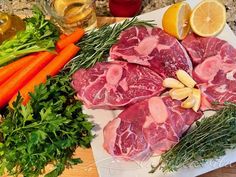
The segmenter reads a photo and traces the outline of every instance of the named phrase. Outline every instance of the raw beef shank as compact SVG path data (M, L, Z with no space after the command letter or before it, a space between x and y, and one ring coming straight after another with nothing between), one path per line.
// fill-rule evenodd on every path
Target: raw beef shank
M77 97L89 108L99 108L114 109L135 103L136 102L150 97L155 95L159 95L164 89L162 86L162 78L158 74L146 67L138 65L125 62L101 62L103 63L98 63L93 67L86 70L82 69L78 70L73 76L72 86L77 92Z
M194 79L198 82L198 86L202 93L202 101L201 110L213 109L217 109L214 107L212 107L212 103L215 102L223 103L227 101L232 102L236 102L236 49L231 46L230 44L223 40L213 37L207 38L199 37L191 33L182 43L186 48L193 60L196 66L193 72Z
M178 142L180 138L183 134L191 125L191 124L202 116L202 112L195 112L191 109L187 109L181 108L181 101L173 100L170 97L166 96L164 97L153 97L137 103L133 105L126 109L122 112L113 120L108 123L104 129L104 147L107 152L113 156L124 159L133 160L144 160L148 158L153 154L159 155L165 152Z
M192 64L190 58L187 53L183 46L179 43L177 39L171 36L166 33L161 29L156 27L155 28L140 26L136 26L128 29L124 31L120 34L118 42L114 45L112 47L110 51L110 58L114 60L121 59L125 60L131 63L134 63L146 66L150 68L154 71L158 73L163 77L175 77L175 73L178 69L182 69L186 71L191 74L192 70Z

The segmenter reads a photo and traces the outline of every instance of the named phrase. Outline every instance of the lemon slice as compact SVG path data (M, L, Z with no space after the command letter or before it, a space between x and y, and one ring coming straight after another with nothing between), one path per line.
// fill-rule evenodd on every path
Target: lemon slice
M206 37L213 36L217 35L224 27L226 23L226 11L225 7L222 3L217 0L204 0L194 8L190 18L190 24L193 31L200 36Z
M191 14L191 8L187 2L180 2L170 6L165 13L162 20L162 24L164 31L180 40L184 39L187 35L189 33L190 27L189 21Z

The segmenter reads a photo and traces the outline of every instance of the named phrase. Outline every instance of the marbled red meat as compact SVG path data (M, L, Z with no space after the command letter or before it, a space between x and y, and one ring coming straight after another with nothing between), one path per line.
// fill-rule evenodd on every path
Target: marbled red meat
M98 63L93 67L86 70L82 69L78 70L73 76L72 86L77 92L77 97L89 108L99 108L114 109L132 104L136 102L150 97L155 95L159 95L164 89L162 86L162 78L158 74L146 67L138 65L125 62L101 62L103 63Z
M181 101L173 100L169 97L153 97L137 103L133 105L126 109L122 112L113 120L108 123L104 129L104 147L107 152L113 156L125 159L134 160L144 160L154 154L161 154L165 152L178 142L180 138L183 134L191 125L191 124L202 116L202 112L195 112L191 109L187 109L181 108Z
M192 64L190 59L186 51L183 47L178 41L177 39L169 35L159 28L155 28L139 26L140 27L132 27L126 30L121 33L118 42L114 45L113 45L110 51L110 58L115 60L120 59L126 60L131 63L134 63L146 66L150 68L164 77L175 77L175 73L178 69L182 69L186 71L191 74L192 70Z
M203 110L212 109L212 102L218 102L223 103L226 101L236 102L236 67L236 49L231 46L230 44L223 40L213 37L207 38L199 37L195 35L191 34L185 39L182 43L186 48L192 58L194 63L197 64L193 72L194 79L198 82L198 86L202 93L202 102L201 109Z
M227 42L218 38L214 37L205 37L207 38L201 37L193 34L189 34L182 42L182 44L186 49L191 57L192 60L194 64L198 64L203 62L204 60L209 58L210 57L218 57L225 61L229 61L233 60L236 61L236 50Z

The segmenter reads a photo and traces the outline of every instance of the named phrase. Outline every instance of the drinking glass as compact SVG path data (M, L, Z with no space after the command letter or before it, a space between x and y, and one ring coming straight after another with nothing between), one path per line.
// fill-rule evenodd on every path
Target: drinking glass
M124 17L132 17L138 14L141 9L142 4L142 0L109 0L109 7L110 11L113 16Z
M97 23L95 8L95 0L38 0L41 7L49 16L51 16L52 21L56 23L61 29L63 32L68 34L72 32L77 28L80 27L85 29L86 31L96 27Z

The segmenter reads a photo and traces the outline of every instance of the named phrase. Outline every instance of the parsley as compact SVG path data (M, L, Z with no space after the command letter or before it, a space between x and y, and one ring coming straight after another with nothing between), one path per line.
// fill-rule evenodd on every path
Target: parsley
M89 147L93 137L91 130L93 126L87 119L87 115L82 113L82 103L74 99L75 91L70 87L71 75L78 69L84 67L90 67L97 62L106 60L110 47L116 42L120 32L129 27L137 25L153 25L148 21L140 21L134 17L134 19L125 21L112 27L107 25L99 29L93 31L86 35L78 44L81 48L79 54L62 70L58 76L52 78L48 78L47 82L36 87L34 93L30 94L31 98L30 102L25 106L21 105L21 98L19 95L16 102L13 104L14 110L2 110L4 122L0 126L0 136L2 140L0 144L0 175L6 171L11 175L15 176L22 174L26 177L36 177L43 173L44 167L49 163L53 163L55 169L44 176L47 177L57 177L63 172L65 168L75 164L82 163L81 159L72 157L73 153L78 146L83 147Z
M82 106L80 102L75 100L73 96L74 92L70 86L70 80L63 76L58 76L53 78L49 78L47 83L39 86L35 88L35 92L31 96L31 101L25 106L21 105L21 98L18 96L17 100L14 104L14 110L9 110L4 121L0 126L0 132L3 139L2 143L0 143L0 174L3 175L5 168L10 175L16 176L22 173L26 177L35 177L42 173L45 167L48 163L53 162L54 170L46 175L46 177L55 177L61 174L66 167L82 162L79 158L75 159L72 157L73 153L77 146L89 147L93 137L91 133L92 125L91 123L87 121L87 116L82 113Z

